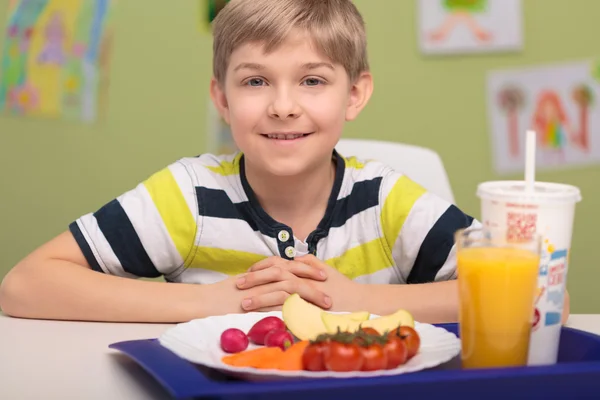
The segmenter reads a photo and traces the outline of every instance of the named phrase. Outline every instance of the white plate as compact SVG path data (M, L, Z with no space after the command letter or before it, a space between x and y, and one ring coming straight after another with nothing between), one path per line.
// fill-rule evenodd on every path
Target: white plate
M405 364L390 370L362 372L329 372L265 370L246 367L233 367L225 364L220 360L226 354L220 347L220 335L227 328L237 328L247 332L258 321L267 316L276 316L281 318L281 311L267 313L261 312L217 316L194 320L176 325L165 332L158 339L161 344L179 356L193 363L213 368L226 374L248 380L266 380L298 378L332 378L369 377L400 374L434 367L453 359L460 351L460 340L452 333L442 328L428 324L415 322L415 328L421 337L421 344L419 353ZM248 349L259 347L251 344Z

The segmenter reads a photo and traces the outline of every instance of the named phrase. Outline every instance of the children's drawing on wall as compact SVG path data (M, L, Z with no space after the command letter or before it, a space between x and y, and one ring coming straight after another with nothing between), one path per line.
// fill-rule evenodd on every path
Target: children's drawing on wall
M209 98L208 103L208 115L207 122L208 120L207 143L207 152L215 154L230 154L239 151L233 139L229 125L223 120L211 100Z
M25 116L59 118L89 122L95 121L104 112L107 105L108 74L113 34L112 23L114 0L13 0L9 5L8 20L5 35L5 43L0 65L0 109L8 113Z
M507 136L509 152L512 158L518 157L520 153L519 144L521 139L519 135L519 115L524 102L524 93L521 87L509 85L502 88L498 94L498 105L506 115L507 131Z
M217 15L225 6L230 0L200 0L200 18L201 22L200 25L202 30L210 33L213 20L215 19Z
M524 164L524 136L527 129L536 130L537 144L536 160L539 169L551 169L600 163L600 106L595 103L600 94L600 83L593 74L593 68L590 62L577 62L514 70L496 71L488 75L488 107L495 169L499 173L509 173L522 171Z
M522 17L521 0L418 0L419 19L419 37L421 50L427 54L453 54L483 52L512 51L520 49L522 45Z

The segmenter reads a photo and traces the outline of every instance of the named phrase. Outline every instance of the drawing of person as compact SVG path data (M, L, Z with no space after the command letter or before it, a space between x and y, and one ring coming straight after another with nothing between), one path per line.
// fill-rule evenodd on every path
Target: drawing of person
M63 17L60 12L56 11L52 15L44 30L44 35L45 39L44 46L38 57L38 62L41 64L48 64L61 65L65 63L64 42L66 35L63 21Z
M541 92L537 99L537 103L533 117L533 126L537 133L538 145L552 154L555 161L564 161L564 150L567 144L570 130L567 116L559 95L554 90L546 90Z
M440 26L435 30L429 34L430 40L437 42L445 39L448 35L458 24L463 23L479 41L486 42L492 40L492 34L481 26L475 19L474 15L485 11L487 7L487 0L440 0L447 11L447 16Z

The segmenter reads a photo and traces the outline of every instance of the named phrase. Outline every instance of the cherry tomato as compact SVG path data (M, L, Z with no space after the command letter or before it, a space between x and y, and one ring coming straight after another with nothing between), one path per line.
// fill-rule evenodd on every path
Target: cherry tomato
M383 347L379 344L374 343L366 347L361 347L361 350L364 361L361 370L364 371L373 371L386 369L388 364L388 358L386 353Z
M364 337L357 335L352 339L352 343L353 343L359 346L362 346L366 345L366 340Z
M383 347L385 353L387 358L387 362L386 369L392 369L404 364L408 358L408 353L407 348L405 342L401 338L396 336L390 335L388 338L387 342Z
M361 327L359 331L356 332L356 336L354 337L353 342L360 346L365 346L366 344L366 339L369 337L375 336L379 337L381 336L378 332L378 331L373 328L367 327L365 328Z
M419 349L420 345L420 337L414 328L407 326L400 326L389 333L388 336L396 336L401 338L405 343L407 348L408 354L408 359L414 357L417 353Z
M323 355L325 347L328 343L322 342L318 342L316 343L312 343L308 346L305 349L302 356L302 364L304 370L313 371L325 371L326 369L323 360Z
M375 335L379 336L380 335L378 331L376 329L369 327L361 327L360 329L366 334L371 335Z
M332 341L325 347L323 355L323 361L327 370L339 372L356 371L361 370L364 360L359 346L355 344L348 344Z

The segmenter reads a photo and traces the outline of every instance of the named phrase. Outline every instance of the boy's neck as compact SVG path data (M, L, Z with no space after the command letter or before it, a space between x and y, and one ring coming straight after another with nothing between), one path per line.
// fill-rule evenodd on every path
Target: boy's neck
M257 173L256 169L251 166L245 165L246 178L262 208L275 220L291 227L297 239L304 240L316 228L326 212L328 201L334 184L336 167L334 160L329 158L329 161L322 164L300 176L275 176L268 174Z

